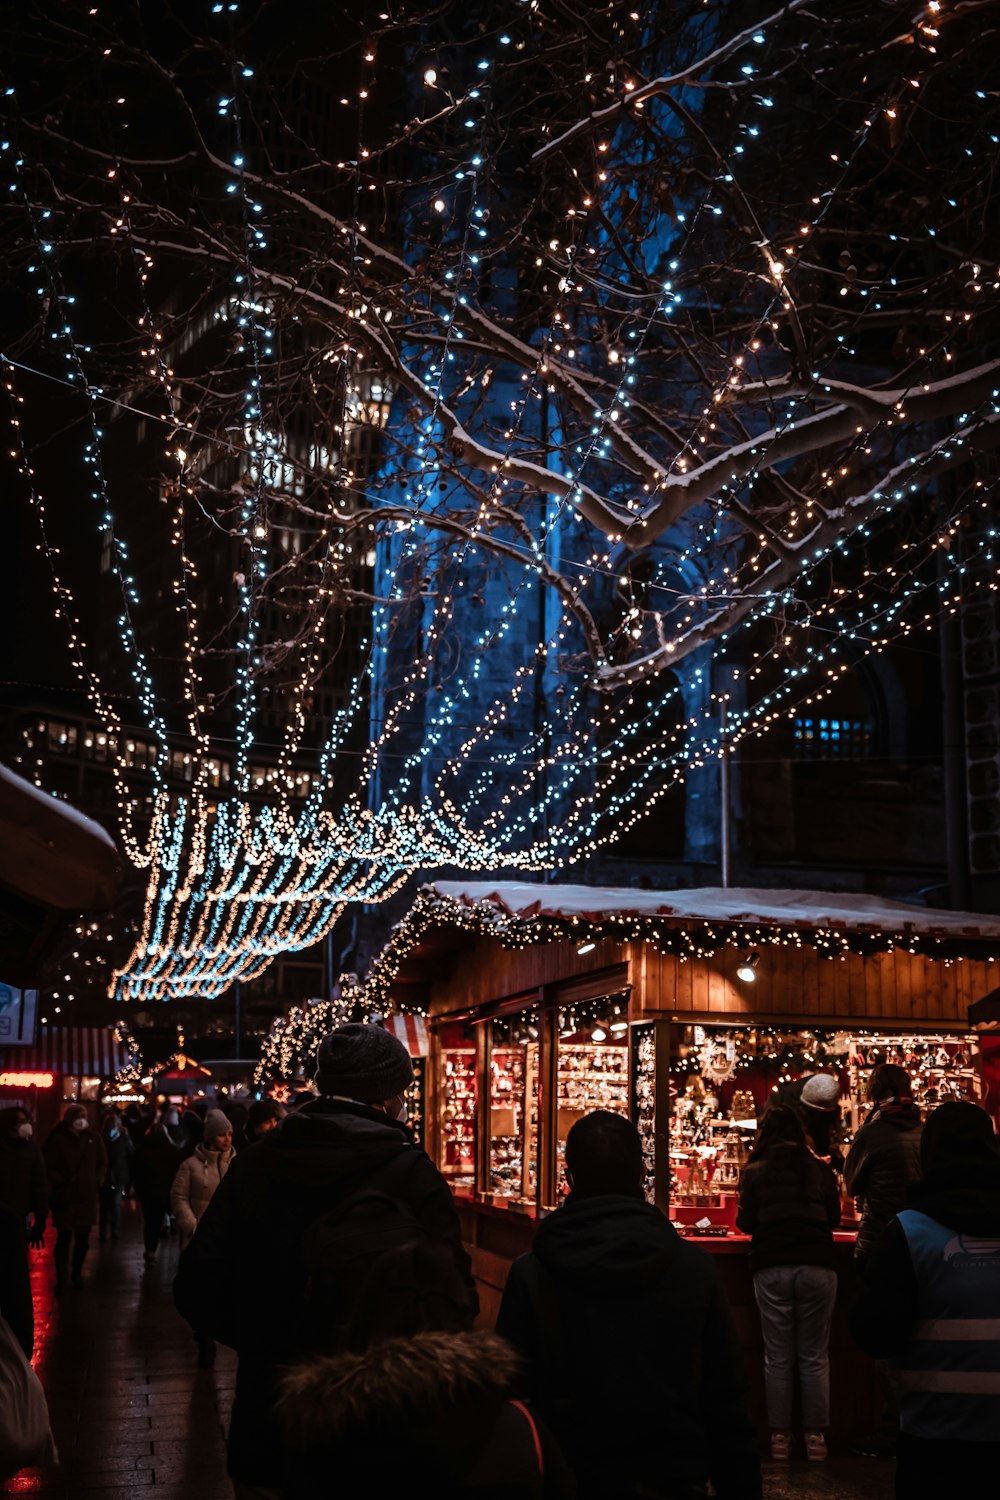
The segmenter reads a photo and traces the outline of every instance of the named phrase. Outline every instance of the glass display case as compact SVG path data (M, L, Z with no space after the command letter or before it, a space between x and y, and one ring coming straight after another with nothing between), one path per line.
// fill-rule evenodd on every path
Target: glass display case
M441 1029L439 1071L440 1078L438 1163L442 1173L454 1190L472 1192L475 1186L475 1153L477 1088L475 1035L473 1026L462 1023L450 1023Z
M486 1191L495 1197L522 1204L533 1204L537 1201L538 1175L539 1020L537 1010L489 1021L489 1137Z
M555 1187L557 1196L564 1196L568 1189L565 1177L565 1142L570 1129L584 1115L596 1110L604 1110L629 1116L629 1064L627 1002L624 997L614 996L596 1004L562 1009L557 1013L556 1058L556 1090L557 1108L555 1138L556 1156Z

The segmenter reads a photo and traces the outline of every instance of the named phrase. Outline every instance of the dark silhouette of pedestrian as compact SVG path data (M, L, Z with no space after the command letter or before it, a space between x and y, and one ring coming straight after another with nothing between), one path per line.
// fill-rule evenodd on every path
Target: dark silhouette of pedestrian
M189 1242L213 1195L220 1185L234 1158L231 1127L227 1118L220 1110L209 1110L206 1115L203 1128L203 1139L191 1154L180 1163L171 1190L170 1204L178 1227L182 1249ZM195 1329L199 1368L211 1368L215 1363L216 1347L213 1337Z
M970 1102L945 1102L929 1116L921 1142L922 1177L909 1191L909 1206L890 1221L871 1255L859 1299L851 1311L851 1327L858 1344L874 1357L889 1360L900 1394L900 1431L897 1444L896 1493L900 1500L926 1500L957 1492L973 1495L996 1494L1000 1472L1000 1151L990 1115Z
M134 1149L130 1135L116 1111L110 1111L101 1124L101 1136L107 1156L107 1173L100 1190L99 1239L103 1244L110 1238L113 1243L119 1241L121 1204L131 1181Z
M255 1102L248 1110L244 1142L244 1147L251 1145L262 1139L267 1133L275 1128L286 1115L285 1107L274 1100L266 1099Z
M56 1296L61 1295L65 1288L72 1248L72 1282L77 1289L83 1286L83 1269L89 1245L89 1234L99 1215L99 1191L107 1173L107 1158L102 1138L90 1127L85 1105L72 1103L66 1110L63 1119L48 1136L43 1152L49 1187L49 1195L53 1224L57 1232L54 1254L56 1270Z
M229 1437L229 1469L237 1496L279 1493L285 1454L274 1411L282 1370L321 1346L325 1330L308 1314L312 1276L306 1266L306 1242L318 1221L363 1189L374 1191L391 1206L400 1203L434 1240L446 1246L464 1282L468 1323L477 1304L455 1206L447 1184L403 1124L404 1095L414 1075L409 1055L398 1039L377 1026L349 1024L334 1031L320 1044L316 1080L320 1095L252 1148L239 1154L212 1198L181 1261L174 1289L178 1307L195 1329L237 1349L239 1356L236 1397Z
M0 1203L0 1315L5 1319L29 1361L33 1355L34 1324L30 1277L26 1252L24 1222Z
M48 1207L48 1187L42 1152L34 1137L33 1126L26 1111L18 1106L0 1111L0 1205L8 1209L25 1231L29 1214L32 1220L29 1236L33 1243L42 1244Z
M776 1106L765 1113L741 1185L736 1226L753 1237L749 1259L765 1348L765 1380L772 1459L785 1460L790 1456L792 1418L797 1372L807 1458L817 1462L827 1457L826 1434L830 1415L829 1338L837 1291L837 1279L833 1232L840 1221L839 1193L834 1172L809 1149L799 1114L791 1107Z
M762 1494L755 1433L747 1413L746 1388L733 1322L710 1254L682 1240L664 1215L642 1197L642 1146L635 1126L621 1116L598 1110L575 1123L566 1140L566 1174L571 1191L561 1206L538 1226L530 1253L513 1261L496 1325L526 1361L523 1388L549 1426L576 1475L581 1500L690 1500L705 1493L709 1480L724 1500L754 1500Z
M180 1126L179 1111L175 1105L167 1104L140 1138L133 1167L134 1178L143 1216L145 1264L154 1264L169 1208L171 1188L178 1168L186 1153L187 1136Z
M895 1064L878 1064L871 1072L867 1092L872 1107L849 1150L844 1169L846 1190L863 1204L855 1254L860 1275L882 1231L892 1218L906 1206L908 1189L920 1174L920 1142L922 1126L920 1112L912 1097L910 1078L905 1069Z

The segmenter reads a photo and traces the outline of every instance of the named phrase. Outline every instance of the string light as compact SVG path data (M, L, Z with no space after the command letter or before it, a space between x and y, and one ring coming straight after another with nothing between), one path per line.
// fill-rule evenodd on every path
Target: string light
M107 135L70 141L7 95L13 127L0 155L25 226L26 274L62 385L80 393L85 488L121 599L118 633L151 755L152 795L136 779L121 709L85 640L25 415L26 362L5 357L14 459L36 518L72 660L111 751L121 844L147 882L138 938L112 983L121 998L212 997L325 934L349 901L382 902L430 866L551 873L608 849L693 772L831 696L851 665L997 589L993 479L980 458L997 428L1000 363L969 368L974 312L948 305L953 290L979 309L992 307L1000 274L976 259L940 273L941 312L898 378L873 381L861 341L904 313L914 255L932 256L958 200L930 200L920 241L874 225L886 261L871 272L823 251L836 235L855 243L854 204L881 171L886 134L936 73L940 8L920 12L905 45L889 47L880 90L847 88L830 147L813 157L810 208L758 210L759 160L798 101L780 63L793 6L729 36L680 29L680 72L662 76L661 42L614 17L620 61L595 74L590 46L533 157L547 190L511 208L506 171L510 95L548 46L548 17L533 5L505 30L439 48L421 34L409 92L387 137L368 103L386 84L379 43L405 29L384 16L365 30L341 104L353 113L351 156L334 162L329 135L308 136L306 170L275 168L299 125L260 127L258 101L278 84L245 50L252 29L237 5L212 6L219 125L210 142L185 115L219 210L217 227L158 201L161 166L132 147L129 94L109 96ZM185 732L173 728L142 632L143 592L106 473L108 410L135 415L152 389L148 421L162 436ZM94 246L128 265L134 299L113 389L75 311L73 221L58 179L67 162L87 167ZM229 785L221 783L206 662L214 647L199 602L199 525L237 549L229 683L236 727ZM331 663L330 624L356 595L372 611L343 673L344 696L312 749L310 699ZM428 169L402 198L403 248L369 225L397 170L391 153L412 138ZM267 677L282 651L293 664L276 767L255 768ZM161 272L195 267L214 278L198 319L181 320L153 288ZM966 183L997 124L985 92L972 91L953 165ZM670 143L696 185L665 207L650 174L650 143ZM730 75L726 128L708 131L700 86L711 68ZM279 558L288 506L310 516L314 533L298 565ZM351 432L378 433L383 467L369 474L352 458ZM218 336L230 350L197 379L177 370ZM295 596L293 640L281 642L280 584L287 568ZM113 58L119 39L94 17L89 44ZM905 534L936 487L934 526ZM308 389L310 439L297 432L299 391ZM525 338L519 311L538 298L537 332ZM896 527L901 544L888 567L878 553ZM633 689L649 678L660 690L640 707ZM177 754L191 770L180 792L171 771ZM720 235L732 260L714 281ZM224 483L210 477L220 451L230 466ZM624 564L649 556L648 581ZM962 476L943 501L940 476Z

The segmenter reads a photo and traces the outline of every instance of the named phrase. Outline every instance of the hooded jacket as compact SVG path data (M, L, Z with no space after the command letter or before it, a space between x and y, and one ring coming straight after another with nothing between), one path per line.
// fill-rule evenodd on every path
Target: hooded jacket
M214 1193L222 1181L235 1155L232 1145L224 1151L210 1149L203 1143L197 1146L191 1156L184 1159L179 1166L171 1188L170 1205L182 1235L188 1238L192 1235Z
M581 1494L606 1500L634 1494L639 1483L650 1496L685 1497L701 1492L710 1478L719 1496L753 1500L762 1493L755 1435L746 1410L746 1387L732 1319L709 1254L683 1242L660 1211L637 1196L612 1195L579 1199L573 1195L539 1226L531 1252L512 1263L496 1327L514 1346L526 1363L525 1391L551 1429L577 1476Z
M507 1400L517 1378L518 1360L510 1345L491 1333L437 1333L387 1340L360 1354L316 1356L291 1370L284 1379L278 1413L291 1456L284 1492L292 1500L328 1500L332 1474L343 1493L429 1493L437 1497L488 1495L493 1500L569 1500L575 1493L572 1477L544 1423Z
M404 1201L433 1238L449 1246L468 1288L468 1322L475 1316L477 1298L451 1192L429 1158L414 1145L408 1129L364 1104L319 1098L290 1116L260 1142L238 1153L202 1216L197 1232L181 1258L174 1295L181 1314L201 1333L234 1347L240 1356L236 1399L229 1441L229 1467L233 1479L276 1488L281 1479L281 1442L272 1418L279 1369L311 1351L316 1337L307 1317L306 1234L316 1220L361 1187L374 1189Z
M922 1125L919 1109L911 1103L891 1111L878 1106L860 1128L846 1159L844 1174L847 1191L862 1202L862 1216L855 1253L860 1256L870 1256L885 1226L906 1206L908 1189L920 1177L920 1144Z

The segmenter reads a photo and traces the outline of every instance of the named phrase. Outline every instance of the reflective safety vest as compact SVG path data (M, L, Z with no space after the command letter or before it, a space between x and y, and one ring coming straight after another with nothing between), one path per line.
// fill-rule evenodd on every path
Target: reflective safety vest
M995 1442L1000 1436L1000 1238L981 1238L958 1233L922 1213L908 1209L897 1216L904 1232L916 1277L918 1291L917 1314L907 1351L894 1363L901 1391L900 1422L902 1432L926 1438Z

